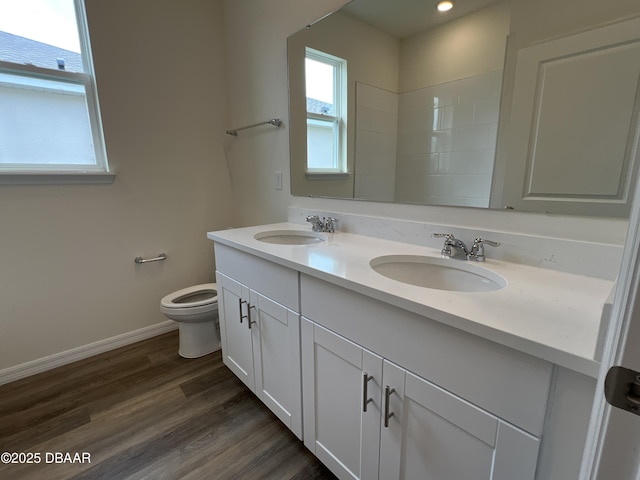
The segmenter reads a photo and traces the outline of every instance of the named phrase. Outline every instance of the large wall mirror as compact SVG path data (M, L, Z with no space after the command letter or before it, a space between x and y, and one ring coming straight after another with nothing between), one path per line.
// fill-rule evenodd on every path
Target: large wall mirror
M513 64L504 63L514 7L530 1L456 0L454 9L444 15L436 11L435 2L356 0L288 38L290 113L291 194L399 203L512 209L541 212L627 217L637 156L638 80L640 76L640 43L631 32L623 39L611 37L580 39L572 51L553 41L551 49L524 49L508 57ZM564 103L573 81L584 86ZM509 101L502 98L508 80ZM585 87L584 74L595 79ZM318 61L327 71L313 69ZM609 75L613 67L621 75Z

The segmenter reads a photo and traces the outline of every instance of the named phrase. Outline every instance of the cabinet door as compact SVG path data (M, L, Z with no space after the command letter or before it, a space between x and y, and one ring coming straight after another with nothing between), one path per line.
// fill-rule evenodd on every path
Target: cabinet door
M412 374L389 362L384 361L383 372L383 421L380 444L380 478L385 480L400 479L445 480L533 480L535 471L539 440L423 379ZM388 386L389 394L384 393Z
M227 367L247 385L251 390L255 390L252 339L248 317L249 288L217 271L219 315L223 361Z
M302 353L304 424L304 443L339 479L378 479L378 462L381 396L382 358L334 333L302 318Z
M255 380L255 392L259 399L286 425L302 440L301 374L300 353L300 322L298 314L252 290L249 312L253 345Z

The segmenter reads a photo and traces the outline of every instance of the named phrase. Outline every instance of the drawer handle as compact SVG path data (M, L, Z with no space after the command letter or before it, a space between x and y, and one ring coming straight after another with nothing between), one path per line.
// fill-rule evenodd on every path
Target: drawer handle
M395 392L395 389L391 388L387 385L386 387L385 385L385 402L384 423L384 427L387 428L389 427L389 422L390 418L394 416L394 412L389 412L390 395Z
M365 371L363 374L363 412L367 412L367 405L372 402L373 402L373 398L368 397L368 382L373 379L373 376L368 375Z
M242 305L248 302L244 301L240 298L238 299L239 315L241 325L243 323L243 319L248 317L247 315L243 315L243 312Z

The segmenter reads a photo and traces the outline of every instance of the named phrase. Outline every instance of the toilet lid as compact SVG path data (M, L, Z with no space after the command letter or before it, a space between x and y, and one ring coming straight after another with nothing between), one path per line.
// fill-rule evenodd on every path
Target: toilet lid
M201 306L211 304L217 302L217 283L209 283L192 286L182 289L165 296L161 300L161 306L168 308L185 308Z

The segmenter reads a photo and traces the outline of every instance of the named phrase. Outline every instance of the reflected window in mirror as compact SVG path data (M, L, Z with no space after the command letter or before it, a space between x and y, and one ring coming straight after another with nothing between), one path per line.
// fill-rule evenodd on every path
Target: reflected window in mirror
M307 173L339 173L346 172L346 104L347 100L346 87L347 65L346 60L306 47L305 67L307 126Z

